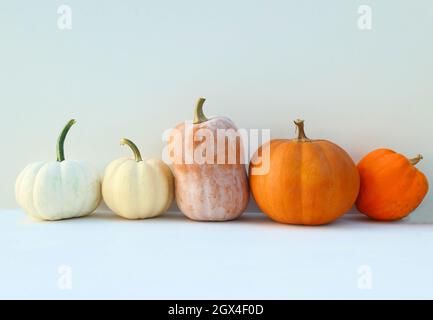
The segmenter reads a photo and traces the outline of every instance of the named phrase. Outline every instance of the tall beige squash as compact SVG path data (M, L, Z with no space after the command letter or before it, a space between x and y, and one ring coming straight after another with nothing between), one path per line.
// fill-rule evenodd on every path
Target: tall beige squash
M243 160L241 137L237 135L237 128L231 120L225 117L206 118L203 111L204 98L199 98L195 110L195 115L193 123L183 122L176 126L171 133L168 147L173 171L175 178L175 191L177 204L181 211L190 219L204 221L222 221L236 219L245 211L249 198L248 180ZM220 135L226 135L223 139Z

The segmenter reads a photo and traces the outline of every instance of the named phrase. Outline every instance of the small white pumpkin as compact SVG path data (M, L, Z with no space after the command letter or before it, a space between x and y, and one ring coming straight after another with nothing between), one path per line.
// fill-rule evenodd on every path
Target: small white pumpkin
M130 158L122 158L115 160L108 165L105 171L102 186L102 193L104 201L110 209L120 216L127 219L141 219L154 217L162 214L169 208L173 200L174 194L174 180L170 169L165 163L160 160L151 158L146 159L142 159L140 152L136 145L131 141L127 139L122 139L120 144L129 146L132 150L134 154L134 159Z
M38 219L47 220L58 220L84 216L90 214L96 209L100 202L101 196L101 185L99 176L86 162L78 161L65 160L64 151L64 141L69 130L75 122L75 120L70 120L63 129L58 139L57 146L57 161L49 162L39 162L28 165L24 169L19 175L16 181L15 187L16 199L18 203L28 215Z

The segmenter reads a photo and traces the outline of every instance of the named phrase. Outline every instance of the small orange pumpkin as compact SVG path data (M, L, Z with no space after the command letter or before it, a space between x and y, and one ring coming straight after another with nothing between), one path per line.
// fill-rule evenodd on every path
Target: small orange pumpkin
M424 174L414 166L423 159L421 155L409 160L404 156L388 149L378 149L368 154L360 161L358 165L361 181L361 186L359 195L356 204L359 211L374 219L379 220L388 221L401 219L408 215L419 206L428 191L428 181Z
M348 154L341 148L330 141L322 140L312 140L307 138L304 131L304 121L297 120L298 138L290 140L284 139L273 140L261 146L252 159L250 166L250 185L253 196L261 210L274 220L281 223L309 225L319 225L329 223L340 217L352 207L357 197L359 189L359 176L356 166ZM269 168L261 174L254 174L254 170L260 171L260 167ZM269 153L269 157L264 156Z

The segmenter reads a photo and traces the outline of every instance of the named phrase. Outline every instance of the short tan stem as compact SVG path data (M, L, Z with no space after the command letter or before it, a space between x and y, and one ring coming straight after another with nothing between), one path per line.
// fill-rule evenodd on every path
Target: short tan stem
M415 165L419 163L423 158L424 157L420 154L419 154L414 158L409 160L409 162L413 165Z
M120 144L123 145L127 145L133 151L135 159L138 162L142 161L142 158L140 152L138 148L131 140L124 138L120 140Z
M295 123L297 129L298 135L297 139L298 141L302 141L307 142L312 140L308 138L305 133L304 126L304 120L301 120L299 119L293 122Z
M199 98L199 100L198 100L195 108L193 124L198 124L204 122L205 122L208 120L204 114L203 111L203 106L206 99L204 98Z

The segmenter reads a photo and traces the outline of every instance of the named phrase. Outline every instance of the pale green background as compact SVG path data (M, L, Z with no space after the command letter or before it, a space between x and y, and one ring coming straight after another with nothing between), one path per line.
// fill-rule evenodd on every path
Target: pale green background
M402 1L391 0L371 1L330 0L326 1L186 1L10 1L0 1L0 91L2 154L0 177L0 207L15 208L13 188L15 177L26 164L35 160L55 160L55 142L59 130L70 117L78 118L78 125L73 128L67 142L66 154L69 159L87 159L102 171L107 162L128 152L118 145L119 138L125 136L135 140L145 155L161 156L161 132L192 115L192 109L198 95L207 97L206 112L231 117L239 127L272 129L272 137L289 137L294 134L291 121L299 117L307 119L307 131L310 136L331 139L343 147L356 159L377 147L390 147L410 156L422 153L426 158L419 166L429 177L433 176L433 150L431 146L433 109L433 2L428 0ZM360 31L357 27L358 5L371 4L373 11L373 31ZM57 28L57 7L66 3L72 7L72 31L62 31ZM432 220L432 198L428 195L421 209L412 215L414 220L421 221Z

